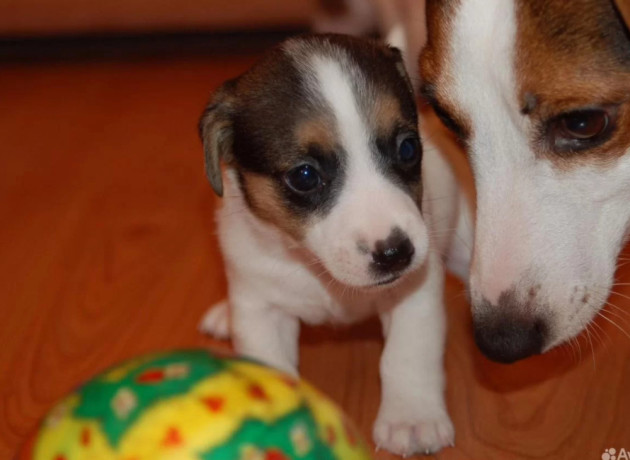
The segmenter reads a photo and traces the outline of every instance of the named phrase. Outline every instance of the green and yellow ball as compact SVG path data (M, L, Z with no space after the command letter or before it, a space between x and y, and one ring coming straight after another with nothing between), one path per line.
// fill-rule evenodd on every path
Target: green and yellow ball
M331 401L307 383L248 360L233 358L221 358L203 350L187 350L143 357L122 364L93 379L55 406L48 414L20 457L21 460L327 460L367 460L371 458L365 444L349 421Z

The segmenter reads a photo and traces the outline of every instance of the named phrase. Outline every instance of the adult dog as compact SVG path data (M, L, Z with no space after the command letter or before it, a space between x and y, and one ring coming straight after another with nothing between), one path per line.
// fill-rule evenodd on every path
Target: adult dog
M420 58L422 93L443 121L461 141L469 157L475 178L477 194L476 231L470 281L475 336L478 346L491 360L509 363L548 350L578 335L601 310L613 285L617 257L627 237L630 222L630 40L628 32L628 1L590 0L563 1L499 0L434 0L427 3L428 43Z

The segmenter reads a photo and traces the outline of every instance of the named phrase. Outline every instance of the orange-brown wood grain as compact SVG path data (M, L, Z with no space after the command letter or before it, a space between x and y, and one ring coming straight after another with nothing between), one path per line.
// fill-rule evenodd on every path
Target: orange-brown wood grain
M254 61L252 56L128 62L75 62L5 66L0 74L0 352L0 459L9 458L55 400L106 366L142 352L188 346L224 345L200 336L196 325L205 309L225 294L225 280L214 234L213 195L203 173L202 154L196 134L196 120L211 90L224 80L243 71ZM447 356L448 401L457 432L457 447L440 452L439 459L600 459L605 447L630 448L630 339L608 321L600 320L592 331L593 350L586 336L580 339L581 353L568 347L507 367L486 361L472 344L468 306L460 284L449 277L446 293L450 322ZM378 361L382 344L376 320L348 329L305 329L301 351L303 374L342 405L369 438L379 398ZM626 330L630 330L630 287L618 286L607 315ZM623 268L618 275L619 282L630 280L630 273ZM378 459L394 458L380 452Z
M318 11L317 0L241 0L237 1L221 0L109 0L93 1L71 0L0 0L0 36L47 36L60 34L103 33L131 33L197 30L228 31L235 29L268 28L307 26Z

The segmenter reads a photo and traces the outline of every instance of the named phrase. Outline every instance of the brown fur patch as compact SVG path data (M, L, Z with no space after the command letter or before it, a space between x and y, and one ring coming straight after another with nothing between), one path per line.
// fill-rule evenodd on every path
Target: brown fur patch
M615 3L619 11L624 19L626 26L630 27L630 0L615 0Z
M246 201L253 213L263 220L276 226L298 241L301 239L304 233L304 228L306 223L304 219L289 211L288 207L283 202L283 198L282 194L278 189L277 181L271 177L259 174L248 172L241 172L241 182Z
M420 61L419 65L421 72L423 82L437 84L440 78L446 78L444 70L447 61L448 39L451 34L453 14L460 0L426 0L427 31L428 35L426 44L420 56Z
M337 137L335 123L333 118L319 117L312 119L306 119L296 127L296 140L299 146L306 148L310 145L314 144L321 147L323 151L332 151L337 141Z
M427 43L420 56L420 62L419 66L421 75L422 95L434 108L441 120L446 115L456 123L461 138L469 137L472 130L472 125L466 116L458 109L457 105L450 100L449 95L442 89L449 86L450 75L447 69L447 64L449 59L448 50L448 42L452 33L452 22L455 11L461 0L427 0Z
M399 100L391 94L383 92L379 92L376 99L370 109L368 116L368 124L369 128L382 135L386 135L394 131L397 126L403 126L408 122L402 113ZM409 125L409 130L417 130L417 126Z
M596 0L556 1L538 2L527 0L518 0L516 15L518 22L516 42L516 75L520 101L534 128L531 142L533 150L540 156L548 158L564 168L586 163L606 164L625 153L630 147L630 41L621 21L612 4ZM618 106L616 129L610 140L596 147L569 155L558 155L540 136L545 126L554 117L565 112L586 108L605 106Z

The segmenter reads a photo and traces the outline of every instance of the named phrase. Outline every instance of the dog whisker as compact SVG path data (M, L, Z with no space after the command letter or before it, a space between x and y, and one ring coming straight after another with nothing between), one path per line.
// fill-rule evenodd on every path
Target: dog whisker
M566 341L568 342L565 342L564 346L561 347L568 356L570 358L571 362L575 362L575 355L572 344L570 341Z
M601 344L601 339L599 335L599 334L594 327L594 325L593 321L592 321L587 324L585 329L588 330L589 335L591 336L592 342L592 343L597 344Z
M613 320L606 316L602 310L600 310L599 312L598 310L598 315L608 322L612 324L614 326L621 332L629 339L630 339L630 334L617 323Z
M617 263L616 270L618 270L623 267L629 264L630 262L630 260L626 260L628 261L624 261L622 262L624 263L618 264Z
M613 311L618 315L625 315L625 320L630 320L630 312L628 312L624 310L620 307L616 305L609 302L606 302L606 306L607 306L614 309Z
M579 362L579 360L575 337L572 337L568 342L570 346L572 354L572 360L574 363Z
M603 302L620 313L626 315L629 319L630 317L630 312L627 311L618 306L606 301L606 300L607 295L605 298L599 299ZM612 290L608 292L612 295L615 295L625 299L630 300L630 296L625 295L620 293ZM601 294L605 294L604 292L600 292ZM596 287L592 289L596 290Z
M469 252L473 252L471 247L465 239L455 231L453 231L457 229L455 228L451 228L450 230L452 233L453 237L459 240L469 251ZM435 231L429 232L429 236L432 237L441 235L442 233L446 233L449 231L447 230L443 231L445 232L439 231Z
M447 233L452 232L453 237L457 239L470 251L472 251L472 249L466 240L459 235L455 230L457 229L455 228L450 228L452 229L447 229L443 231L435 231L429 232L429 236L432 237L439 236L444 233Z
M602 345L606 348L609 343L612 343L610 337L605 329L596 322L595 321L590 323L595 327L601 332L602 336ZM607 344L606 340L607 338L608 342Z
M601 327L595 321L591 321L587 326L591 331L597 343L601 346L605 346L602 336L600 334ZM600 329L599 331L597 328L598 326Z
M575 342L578 348L579 359L578 362L582 361L582 345L577 337L575 337Z
M614 310L606 309L606 307L616 307L616 306L607 302L606 301L604 308L601 310L605 310L608 313L616 318L624 324L625 326L629 326L628 322L629 318L627 317L621 316L618 311Z
M591 337L590 327L588 324L585 330L587 339L589 343L591 350L592 357L593 363L593 368L595 371L596 367L596 363L595 352L593 344Z

